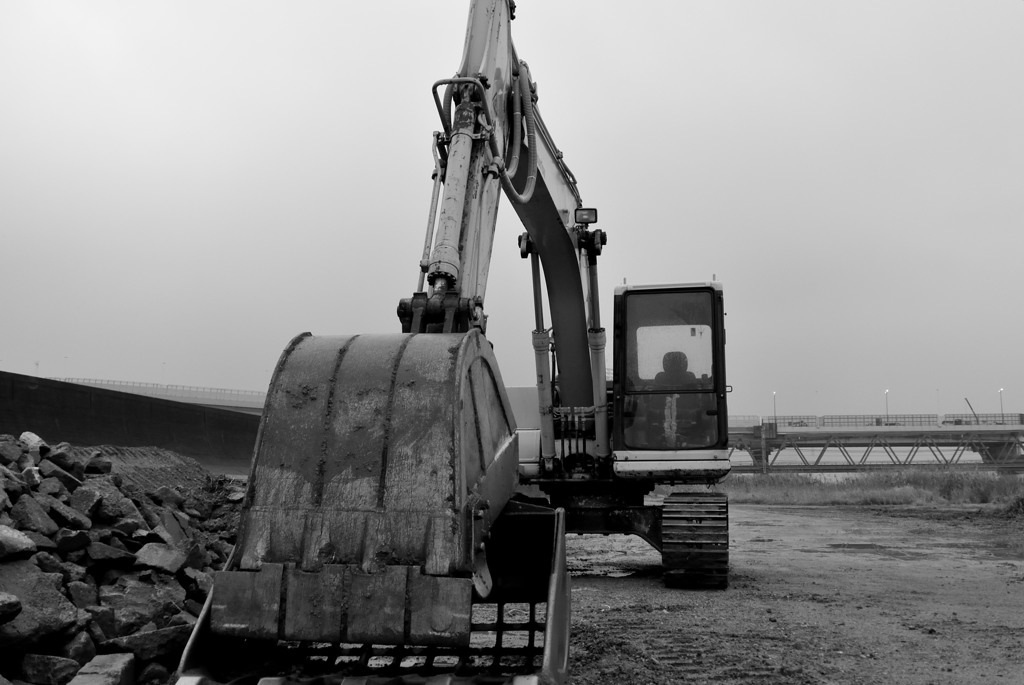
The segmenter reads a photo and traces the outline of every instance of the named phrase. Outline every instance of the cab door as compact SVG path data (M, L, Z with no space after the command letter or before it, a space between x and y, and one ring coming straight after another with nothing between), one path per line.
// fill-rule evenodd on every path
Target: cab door
M616 450L672 452L694 450L719 450L727 447L728 431L726 402L724 310L721 286L715 282L692 285L619 287L615 292L615 303L613 407L613 442Z

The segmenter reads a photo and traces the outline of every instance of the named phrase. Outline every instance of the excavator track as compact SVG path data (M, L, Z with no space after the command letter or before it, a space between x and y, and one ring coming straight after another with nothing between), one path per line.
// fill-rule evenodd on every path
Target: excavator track
M727 496L719 493L680 493L673 493L665 498L662 513L662 554L665 585L672 587L725 589L728 584L728 551L729 537Z

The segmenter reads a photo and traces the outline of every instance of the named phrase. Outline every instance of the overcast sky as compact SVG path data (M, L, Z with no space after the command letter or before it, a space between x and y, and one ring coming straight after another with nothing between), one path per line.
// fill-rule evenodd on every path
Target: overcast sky
M1020 0L825 0L673 1L519 0L513 38L538 84L543 117L610 240L600 264L607 325L614 285L720 279L726 293L731 414L771 414L774 392L778 414L883 413L904 413L967 412L966 396L978 412L998 412L1001 387L1007 411L1024 411L1024 275L1024 3ZM396 303L414 291L431 187L431 132L439 127L429 86L455 72L461 56L468 4L465 0L386 2L37 2L0 0L0 369L38 374L264 390L277 357L294 333L399 332ZM518 257L516 215L503 199L488 294L489 329L507 385L528 385L533 379L529 265Z

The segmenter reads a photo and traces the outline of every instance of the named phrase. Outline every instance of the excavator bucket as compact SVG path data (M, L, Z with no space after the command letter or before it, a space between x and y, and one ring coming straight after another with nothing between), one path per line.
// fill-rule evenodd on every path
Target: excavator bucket
M518 446L514 420L489 343L475 331L456 335L297 336L282 354L269 390L257 441L235 549L224 571L219 572L181 662L179 684L306 681L315 676L327 685L365 683L564 682L568 635L568 589L564 555L563 512L511 501L517 482Z

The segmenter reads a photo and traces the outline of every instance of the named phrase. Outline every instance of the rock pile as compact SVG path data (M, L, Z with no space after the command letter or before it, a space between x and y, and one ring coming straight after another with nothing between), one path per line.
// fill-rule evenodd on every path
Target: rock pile
M164 683L170 678L212 583L212 573L223 566L231 552L244 486L228 479L208 477L204 487L173 488L172 484L146 489L121 477L111 459L99 451L84 454L64 442L52 447L31 432L20 436L0 435L0 685L21 681L38 685L84 685L99 682L121 685Z

